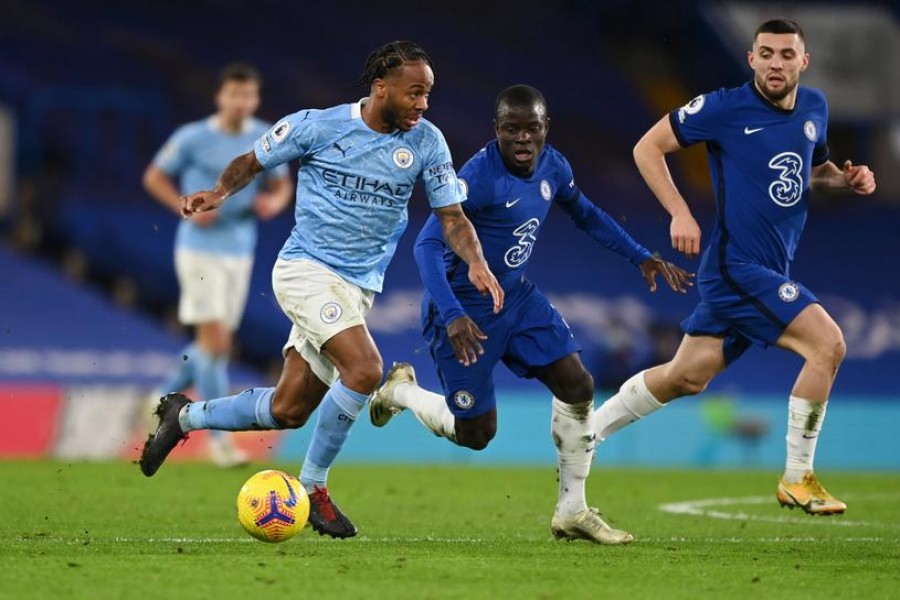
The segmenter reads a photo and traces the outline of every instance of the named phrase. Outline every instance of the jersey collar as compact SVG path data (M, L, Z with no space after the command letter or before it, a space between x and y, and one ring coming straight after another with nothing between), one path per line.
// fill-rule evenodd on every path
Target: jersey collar
M208 118L207 122L210 128L226 133L221 126L221 118L217 115L213 115ZM251 129L251 118L248 117L242 121L240 129L238 133L243 134L248 133Z
M795 99L794 109L784 109L774 105L758 90L753 79L751 79L748 84L753 93L765 106L779 114L786 115L790 115L794 113L798 103L798 98ZM798 96L799 98L799 84L798 86Z
M358 102L351 104L350 109L351 113L350 115L351 119L361 119L361 109L363 105L368 99L368 97L362 97Z

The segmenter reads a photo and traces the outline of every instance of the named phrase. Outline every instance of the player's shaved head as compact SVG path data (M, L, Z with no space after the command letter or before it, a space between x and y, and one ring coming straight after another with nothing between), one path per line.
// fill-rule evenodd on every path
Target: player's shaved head
M509 87L501 91L498 95L495 102L495 118L499 118L501 114L512 108L530 108L535 106L539 106L544 118L547 116L547 108L546 101L542 93L537 89L531 86L523 84L518 84Z

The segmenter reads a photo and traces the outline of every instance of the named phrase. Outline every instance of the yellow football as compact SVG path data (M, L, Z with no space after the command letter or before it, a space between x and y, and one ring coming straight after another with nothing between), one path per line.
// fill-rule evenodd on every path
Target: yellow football
M237 508L238 520L245 531L256 539L266 542L274 543L286 541L301 531L307 522L309 514L309 500L305 491L297 478L280 470L264 470L250 477L241 488L237 498Z

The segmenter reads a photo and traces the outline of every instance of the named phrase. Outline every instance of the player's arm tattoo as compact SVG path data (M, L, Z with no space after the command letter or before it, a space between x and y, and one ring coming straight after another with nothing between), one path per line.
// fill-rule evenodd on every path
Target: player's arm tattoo
M247 185L252 181L257 174L264 170L256 158L254 150L252 150L233 159L220 175L216 184L215 190L222 193L226 199L227 198Z
M458 204L434 210L441 222L444 238L452 250L464 261L468 264L485 261L482 249L474 228L472 224L466 216Z

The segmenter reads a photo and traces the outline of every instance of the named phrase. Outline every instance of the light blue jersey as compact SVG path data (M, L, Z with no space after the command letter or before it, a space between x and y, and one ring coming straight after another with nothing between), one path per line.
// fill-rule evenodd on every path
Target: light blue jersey
M286 260L306 258L320 262L347 280L365 289L380 292L385 272L408 221L407 207L415 182L422 177L431 208L438 208L461 203L465 198L459 186L449 150L442 134L434 125L423 119L410 131L385 134L370 129L361 118L361 103L352 103L321 110L302 110L281 120L253 145L257 159L263 167L270 168L294 159L300 159L295 212L296 224L278 256Z
M212 189L219 175L234 158L249 151L255 139L267 130L269 124L254 118L247 119L239 133L234 134L223 131L219 126L217 117L213 117L183 125L174 133L153 159L153 164L177 181L181 190L190 191ZM233 196L218 209L219 216L211 226L199 227L189 220L182 220L177 229L175 247L205 252L242 256L254 254L257 236L256 219L251 205L264 178L258 177L249 185ZM289 173L285 165L266 173L266 177L285 178Z

